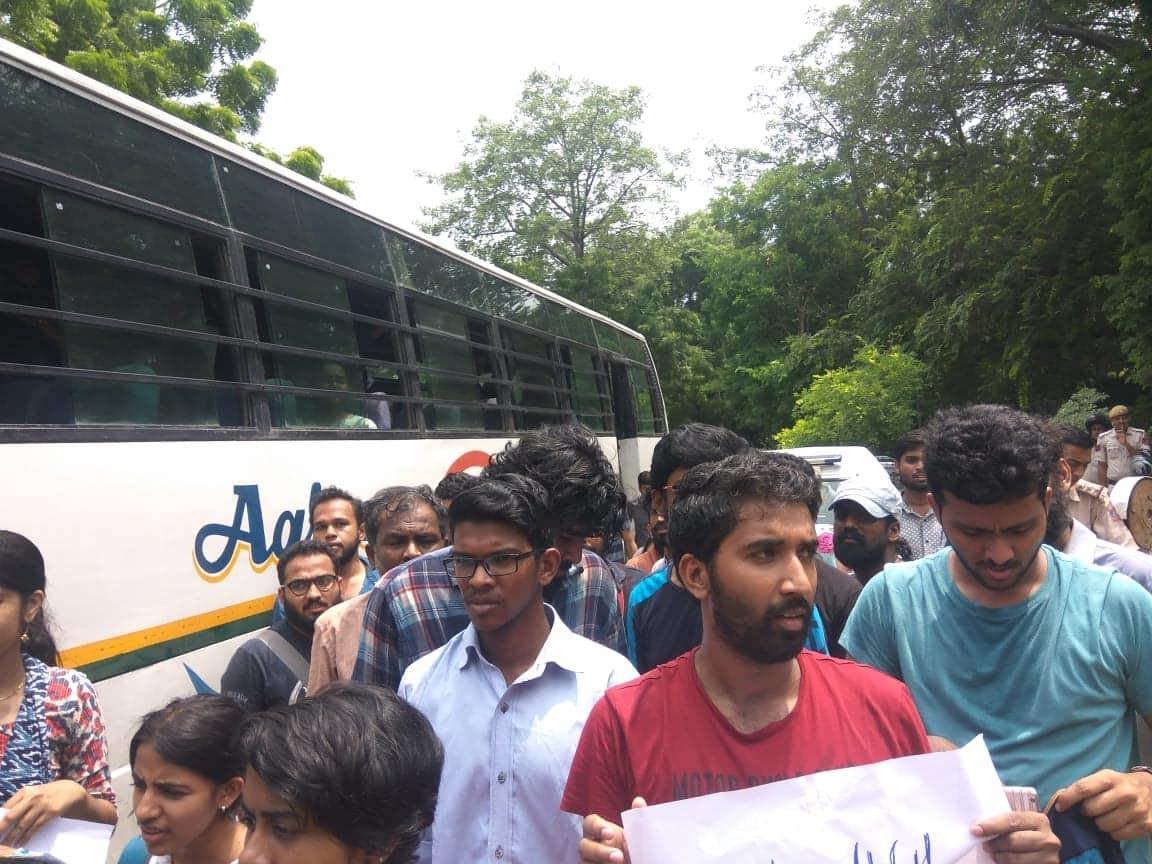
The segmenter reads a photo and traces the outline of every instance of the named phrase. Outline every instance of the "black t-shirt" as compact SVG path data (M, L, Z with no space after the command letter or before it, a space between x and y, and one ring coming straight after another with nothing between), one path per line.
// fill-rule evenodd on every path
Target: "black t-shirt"
M692 594L676 583L668 581L649 598L636 606L633 613L636 638L637 669L642 674L663 663L668 662L699 645L702 639L702 619L700 605ZM862 589L859 581L820 559L816 560L817 577L816 604L820 612L830 653L835 657L843 658L847 653L838 640Z
M234 699L247 711L261 711L274 706L293 704L305 695L306 680L302 681L277 655L269 646L259 639L251 639L240 646L230 661L221 679L221 693ZM306 666L310 659L312 642L310 638L299 632L284 619L268 628L284 638L301 656Z
M818 581L816 595L816 604L820 612L830 653L833 657L844 658L847 653L839 641L848 618L853 609L862 590L862 586L856 578L827 563L821 559L816 559Z

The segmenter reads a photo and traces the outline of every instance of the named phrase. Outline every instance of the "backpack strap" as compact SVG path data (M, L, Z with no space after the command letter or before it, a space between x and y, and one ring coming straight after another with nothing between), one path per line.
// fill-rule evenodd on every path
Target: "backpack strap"
M309 661L279 633L268 627L254 635L256 639L264 643L281 662L297 677L300 682L307 682L309 675Z

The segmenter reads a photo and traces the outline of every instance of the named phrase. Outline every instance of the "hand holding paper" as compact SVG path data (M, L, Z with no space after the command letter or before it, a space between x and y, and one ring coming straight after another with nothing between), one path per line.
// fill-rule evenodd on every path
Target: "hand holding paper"
M737 861L761 864L955 864L963 859L988 862L990 858L973 829L978 822L993 851L1025 852L1029 861L1055 861L1050 844L1051 833L1043 814L1008 813L1009 804L981 737L960 750L907 757L869 765L824 772L757 787L709 795L626 812L623 817L632 864L704 864L708 862Z

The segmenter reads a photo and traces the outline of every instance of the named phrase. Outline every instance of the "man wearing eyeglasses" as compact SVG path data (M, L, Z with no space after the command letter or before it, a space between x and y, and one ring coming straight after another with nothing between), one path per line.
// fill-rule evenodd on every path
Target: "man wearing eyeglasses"
M257 634L238 648L221 679L221 694L234 698L246 711L260 711L279 705L294 704L306 694L314 626L317 618L340 599L340 582L335 555L328 545L314 540L305 540L289 546L277 561L277 573L280 585L278 596L286 617Z
M611 535L621 528L626 499L614 469L591 430L575 425L558 425L532 430L493 456L483 475L486 480L513 475L532 478L549 492L549 519L555 527L554 545L562 554L558 574L545 589L545 598L572 631L623 653L625 645L616 582L608 565L598 555L582 548L585 538L594 534ZM458 587L445 572L441 561L451 550L434 551L394 569L373 591L365 610L363 630L352 680L398 688L404 670L420 657L439 648L469 625L468 612Z
M534 480L514 474L483 481L454 498L449 513L454 547L438 561L462 594L470 624L445 645L406 668L398 693L426 715L446 748L436 818L423 840L416 859L423 864L455 864L462 861L550 862L568 860L581 836L579 817L560 812L560 801L571 761L588 713L607 688L637 677L634 669L619 653L573 633L553 608L544 602L544 591L562 565L546 490Z

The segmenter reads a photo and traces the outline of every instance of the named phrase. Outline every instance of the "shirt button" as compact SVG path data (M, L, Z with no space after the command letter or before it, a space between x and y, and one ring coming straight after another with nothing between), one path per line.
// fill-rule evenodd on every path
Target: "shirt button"
M502 846L497 846L494 852L494 856L498 859L503 859L504 853Z
M506 713L509 709L509 705L505 702L501 702L499 708L502 713Z
M507 777L505 772L502 771L497 774L497 782L500 784L505 784Z

